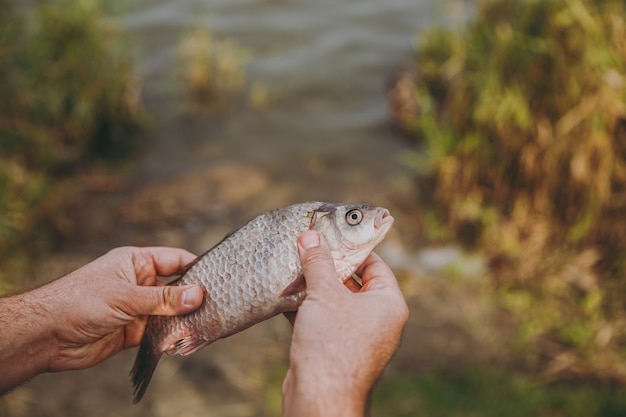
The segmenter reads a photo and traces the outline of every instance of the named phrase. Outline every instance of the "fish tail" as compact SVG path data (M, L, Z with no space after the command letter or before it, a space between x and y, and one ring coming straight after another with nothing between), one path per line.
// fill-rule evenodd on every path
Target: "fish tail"
M150 381L163 352L155 346L150 337L146 333L142 340L133 366L130 373L134 390L134 394L133 403L138 403L144 395L148 387Z

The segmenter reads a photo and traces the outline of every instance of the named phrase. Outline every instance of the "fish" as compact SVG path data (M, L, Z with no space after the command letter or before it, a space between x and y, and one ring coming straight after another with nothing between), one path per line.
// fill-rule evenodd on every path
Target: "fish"
M181 316L150 316L131 372L134 394L133 402L138 403L145 394L152 376L163 353L187 356L220 339L230 336L278 314L296 311L306 296L306 285L297 249L297 237L307 229L317 230L323 235L330 248L338 276L344 283L349 280L374 248L381 242L394 223L394 219L386 208L360 204L317 202L303 202L263 213L229 234L220 242L183 268L179 277L169 285L198 284L204 289L204 300L197 310Z

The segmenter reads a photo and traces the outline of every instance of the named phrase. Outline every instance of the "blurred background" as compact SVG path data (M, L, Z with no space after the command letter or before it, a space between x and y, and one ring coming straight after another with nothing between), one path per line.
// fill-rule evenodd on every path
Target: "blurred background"
M620 0L375 1L235 0L129 1L64 0L36 1L0 0L0 295L18 291L55 279L119 245L168 245L202 253L231 230L262 211L306 200L365 202L390 208L397 225L377 250L394 269L412 312L400 348L371 395L371 416L626 416L625 247L626 205L626 4ZM171 356L162 360L143 402L132 406L128 375L135 352L129 350L89 370L43 375L0 398L0 416L280 416L280 387L287 368L291 326L279 316L185 358Z

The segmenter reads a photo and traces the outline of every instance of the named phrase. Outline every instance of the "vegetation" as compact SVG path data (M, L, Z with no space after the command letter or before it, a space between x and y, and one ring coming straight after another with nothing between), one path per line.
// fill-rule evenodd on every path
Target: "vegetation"
M191 110L198 111L210 109L228 109L243 89L246 81L246 68L247 52L232 40L221 40L215 37L209 30L199 27L188 31L183 35L179 47L179 52L181 72L181 81L188 100L188 104Z
M76 182L68 179L93 171L94 162L113 155L123 149L127 149L132 137L143 125L144 117L139 101L139 86L128 59L120 45L118 34L96 3L89 1L63 0L39 3L31 17L18 14L12 0L0 0L0 132L0 253L5 273L10 269L6 264L20 259L23 254L45 245L41 231L45 228L58 230L61 225L54 222L55 215L63 211L73 201Z
M524 416L553 417L567 416L572 417L615 417L624 415L626 408L626 400L622 392L616 389L607 390L599 387L579 386L568 384L557 384L546 387L526 377L494 370L478 369L472 369L447 375L430 375L393 378L385 381L373 392L372 403L373 415L392 417L435 417L445 416L520 417Z
M626 78L626 12L624 2L616 0L494 0L483 2L474 21L465 31L437 30L425 37L417 52L415 86L416 105L411 117L402 116L403 126L423 139L428 159L414 158L411 163L422 172L428 166L433 184L431 197L434 210L427 218L438 222L426 228L443 236L450 235L472 248L480 248L487 256L498 299L520 324L520 341L532 362L548 379L588 377L626 382L626 309L626 245Z
M140 101L141 85L133 70L130 54L119 31L104 8L111 5L95 0L56 0L39 2L33 7L18 9L18 1L0 0L0 214L0 295L8 289L8 277L19 273L28 262L29 256L48 247L53 238L72 233L75 220L68 209L82 203L81 191L103 181L92 181L129 158L119 158L134 148L138 133L145 127L147 118ZM224 110L230 108L243 90L246 79L245 67L247 53L235 43L218 39L206 29L197 28L182 34L179 54L180 85L192 110ZM249 97L253 105L261 109L267 102L267 94L262 86L252 86Z

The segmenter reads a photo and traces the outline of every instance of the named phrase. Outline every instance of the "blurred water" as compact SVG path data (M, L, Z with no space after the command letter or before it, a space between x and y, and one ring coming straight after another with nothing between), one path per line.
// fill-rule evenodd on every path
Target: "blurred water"
M139 57L139 70L146 82L144 90L147 105L156 116L156 145L140 164L143 175L158 176L223 160L235 160L260 164L271 168L276 175L290 175L310 182L310 162L316 160L324 174L316 176L320 192L331 183L346 181L385 181L402 169L397 160L397 153L406 145L389 128L386 105L386 82L396 68L411 59L415 36L432 25L441 23L451 2L407 0L313 1L297 0L212 0L152 1L136 0L122 15L123 28L130 36ZM171 99L172 85L175 76L178 42L183 31L195 26L210 28L218 37L234 39L251 53L249 81L262 83L268 90L270 103L267 109L257 112L243 105L226 118L196 117L192 120L179 114Z

